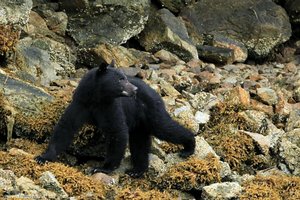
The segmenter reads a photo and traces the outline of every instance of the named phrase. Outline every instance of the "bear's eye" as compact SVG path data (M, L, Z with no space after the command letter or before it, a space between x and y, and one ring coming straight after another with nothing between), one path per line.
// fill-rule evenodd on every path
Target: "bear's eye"
M119 80L120 81L122 81L126 79L124 77L120 77Z

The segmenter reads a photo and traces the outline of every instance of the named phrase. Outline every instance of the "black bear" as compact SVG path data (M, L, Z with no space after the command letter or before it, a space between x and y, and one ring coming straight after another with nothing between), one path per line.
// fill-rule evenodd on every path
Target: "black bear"
M74 93L72 101L63 114L55 127L47 149L43 154L35 158L37 162L41 164L47 161L54 161L59 154L67 149L71 143L75 133L86 123L93 123L105 133L106 143L106 158L102 167L94 169L94 173L99 172L109 173L118 168L125 152L128 140L131 154L132 169L127 170L126 173L133 177L140 177L148 168L148 154L150 150L151 142L151 134L162 140L176 144L181 144L185 148L178 154L182 157L188 157L194 153L195 145L195 141L194 134L179 124L170 117L159 94L140 79L135 77L128 77L121 71L114 68L114 61L109 65L91 69L82 79L79 84Z

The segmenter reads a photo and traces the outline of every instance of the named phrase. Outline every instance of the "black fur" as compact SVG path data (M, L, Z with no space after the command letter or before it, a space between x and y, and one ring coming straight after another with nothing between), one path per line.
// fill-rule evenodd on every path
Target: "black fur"
M102 129L105 133L107 142L106 157L103 167L99 168L95 168L94 172L103 172L108 173L119 167L121 161L124 155L128 140L131 154L131 159L133 168L126 172L133 177L140 177L148 168L148 154L150 150L152 135L162 140L177 144L182 144L185 148L178 154L182 157L187 157L194 153L195 143L194 134L174 121L167 112L162 99L157 93L140 79L132 77L127 77L121 72L116 69L112 68L113 63L108 67L101 67L90 70L83 78L74 93L72 102L67 108L56 126L48 147L45 153L35 158L37 162L42 163L49 161L54 161L61 152L65 151L72 141L75 133L81 128L83 124L91 122L96 124L98 128Z

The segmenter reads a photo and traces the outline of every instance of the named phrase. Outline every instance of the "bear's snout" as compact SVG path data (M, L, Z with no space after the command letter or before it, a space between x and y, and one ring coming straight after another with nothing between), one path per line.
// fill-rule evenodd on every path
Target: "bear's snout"
M137 92L137 88L138 89L135 85L132 84L127 80L122 83L123 87L122 95L125 96L129 97L131 96L135 96Z

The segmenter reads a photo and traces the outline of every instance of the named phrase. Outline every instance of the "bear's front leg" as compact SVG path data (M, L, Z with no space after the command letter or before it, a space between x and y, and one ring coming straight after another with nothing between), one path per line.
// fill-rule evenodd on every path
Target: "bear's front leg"
M44 153L36 157L35 159L39 164L43 164L47 161L52 161L56 160L57 156L61 153L66 150L69 145L70 145L75 134L83 125L83 124L87 122L89 117L89 114L86 108L82 105L78 103L74 102L72 102L66 109L64 113L55 127L47 149Z

